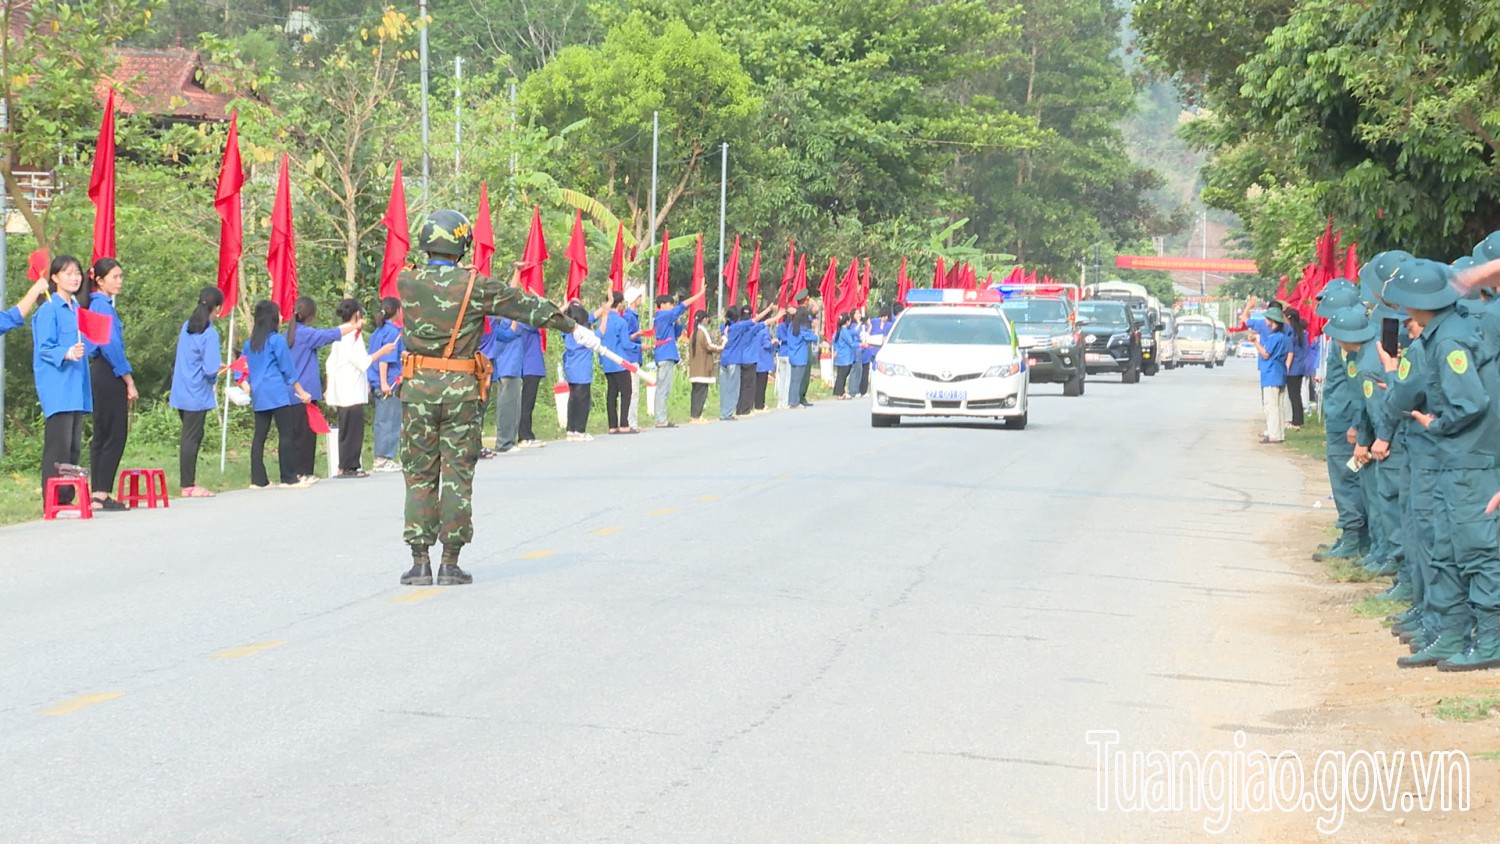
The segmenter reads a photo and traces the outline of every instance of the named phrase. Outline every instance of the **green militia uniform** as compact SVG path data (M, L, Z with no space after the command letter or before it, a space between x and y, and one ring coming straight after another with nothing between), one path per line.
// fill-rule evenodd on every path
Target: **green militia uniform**
M398 283L404 312L403 340L414 366L403 368L402 399L403 404L402 449L406 486L404 541L415 549L426 549L440 542L447 549L457 549L472 541L472 485L475 466L481 446L482 416L478 379L472 371L445 370L423 365L423 359L444 358L468 285L471 272L437 259L423 267L401 273ZM474 361L487 315L537 326L570 332L576 325L550 302L488 277L477 276L449 358L456 363Z

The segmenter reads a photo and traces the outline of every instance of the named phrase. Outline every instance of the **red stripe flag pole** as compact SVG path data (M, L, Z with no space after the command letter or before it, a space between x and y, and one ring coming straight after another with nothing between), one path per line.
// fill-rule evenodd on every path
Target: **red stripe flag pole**
M578 208L575 212L575 219L569 243L564 253L570 262L565 297L565 301L571 302L576 299L581 299L583 282L587 276L588 272L586 241L582 221L582 210Z
M792 301L795 302L795 296L797 292L808 289L807 264L807 253L803 253L799 258L797 269L795 273L792 287L793 291L793 296Z
M727 287L725 300L720 304L725 307L734 307L738 302L740 267L740 236L736 233L730 253L722 272ZM693 324L690 317L689 325Z
M397 279L404 267L410 248L410 236L402 172L402 161L397 159L386 213L380 224L387 229L382 264L379 291L380 298L392 297L399 298Z
M232 114L214 200L215 211L221 219L217 285L224 297L220 316L231 315L238 302L239 288L239 272L243 249L243 230L241 192L245 178L238 140L237 117L237 113Z
M793 282L796 277L796 257L795 240L792 240L778 294L778 307L786 309L793 300L794 292Z
M820 284L819 293L822 305L823 321L823 335L825 340L831 341L836 316L831 314L830 310L835 306L836 287L838 278L837 271L837 257L833 256Z
M522 289L539 297L545 297L545 283L543 265L550 255L547 249L541 223L539 206L534 206L534 213L526 245L523 252L520 279ZM545 353L547 346L547 334L544 330L541 334L541 346Z
M267 264L272 283L272 301L277 304L283 321L290 320L293 314L293 307L298 295L298 280L295 251L295 242L290 190L288 156L284 153L281 163L276 194L273 207Z
M904 306L906 302L907 294L911 288L911 281L908 273L907 266L908 262L907 257L903 256L897 278L897 290L896 301Z
M117 257L115 229L115 150L114 113L115 91L111 88L108 94L105 109L98 136L88 189L88 195L96 208L93 235L93 250L92 261L97 262L100 258Z
M941 289L945 286L944 283L946 276L943 258L938 256L934 272L932 287L934 289Z
M656 291L657 296L669 295L670 289L668 263L669 243L669 230L664 229L657 270Z
M697 238L690 296L696 296L705 290L705 275L703 255L703 235L699 233ZM688 313L688 325L692 326L695 313L704 309L702 299L690 306Z
M496 250L492 221L492 217L487 188L487 181L482 180L478 208L473 228L474 268L479 275L489 277L493 275L493 256ZM403 205L403 231L404 229L404 203ZM387 261L391 257L387 252ZM399 296L398 292L390 295Z
M758 310L760 306L759 298L760 292L761 242L757 240L746 282L746 298L753 310Z
M609 278L611 282L611 291L623 293L624 289L624 260L625 256L623 234L623 221L618 226L609 274Z

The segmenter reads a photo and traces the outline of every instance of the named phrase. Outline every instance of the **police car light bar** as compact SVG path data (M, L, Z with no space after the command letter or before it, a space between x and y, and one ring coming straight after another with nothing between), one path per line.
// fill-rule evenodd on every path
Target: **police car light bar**
M1012 297L1020 295L1035 295L1040 296L1063 297L1073 301L1078 301L1081 296L1081 291L1077 285L1053 283L1055 284L1002 284L994 286L1006 297Z
M997 304L1004 301L1004 294L994 288L982 290L913 288L907 292L906 305L952 305Z

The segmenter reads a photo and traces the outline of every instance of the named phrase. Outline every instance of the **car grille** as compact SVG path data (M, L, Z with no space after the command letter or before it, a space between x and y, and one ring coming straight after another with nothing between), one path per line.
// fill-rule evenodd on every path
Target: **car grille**
M963 402L954 400L934 400L930 402L933 409L958 409L962 407Z
M970 401L968 404L968 409L973 410L1000 409L1005 407L1005 399Z
M888 407L896 408L919 409L925 409L925 401L904 399L893 397L888 398Z
M983 373L961 374L956 374L952 377L946 380L935 374L925 373L913 371L914 376L921 379L943 383L953 383L972 380L982 377Z

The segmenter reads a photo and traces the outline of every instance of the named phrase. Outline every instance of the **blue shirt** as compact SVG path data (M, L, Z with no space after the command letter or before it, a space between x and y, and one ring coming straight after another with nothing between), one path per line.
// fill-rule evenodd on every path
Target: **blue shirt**
M787 351L788 362L794 366L807 366L809 361L809 346L816 347L817 342L817 334L810 328L804 328L800 332L795 332L788 328L782 347Z
M1291 350L1290 339L1285 332L1267 332L1262 339L1262 347L1268 356L1258 359L1261 387L1285 387L1287 374L1286 358Z
M310 394L313 400L321 400L323 396L322 372L319 363L318 350L339 340L342 336L342 332L339 328L323 329L316 329L304 324L299 324L296 330L295 345L289 345L290 358L296 381Z
M776 354L769 325L762 323L757 325L755 338L752 342L752 347L756 352L756 365L758 373L769 373L775 371L775 358Z
M608 315L601 339L604 346L627 361L632 361L632 355L640 352L641 344L630 339L629 321L619 313L613 312ZM601 368L607 374L625 371L624 367L606 358L601 357Z
M871 340L877 337L883 337L888 334L893 320L886 318L876 318L870 322L868 330ZM880 347L873 342L862 349L861 360L864 364L872 363Z
M727 337L725 346L720 357L720 366L735 366L756 363L756 355L751 343L755 336L756 323L749 319L742 319L727 326L726 333Z
M134 371L126 356L122 323L116 310L112 298L96 291L90 298L90 311L101 316L108 316L111 321L110 341L102 346L91 345L89 358L102 356L110 365L115 376L119 379Z
M628 336L632 338L641 330L640 317L634 309L626 308L623 313L628 329ZM628 360L637 364L643 363L644 352L637 338L635 351L630 355L624 356Z
M374 360L367 373L369 384L375 394L380 395L381 387L379 364L387 363L387 383L394 387L401 374L400 356L404 348L401 328L388 320L371 334L367 351L372 352L394 341L398 346L385 356Z
M523 345L522 352L522 375L527 377L546 376L546 364L541 345L541 335L539 330L533 326L522 322L517 322L516 329Z
M790 327L787 322L783 321L777 324L774 333L774 339L775 353L777 357L783 358L787 357L788 350L786 345Z
M258 352L251 351L251 343L247 340L242 351L246 358L252 399L252 409L257 412L273 410L299 403L291 387L298 381L284 336L278 333L269 336L263 348ZM304 391L308 385L303 384Z
M188 323L184 322L178 337L168 405L173 408L188 411L206 411L216 408L215 384L222 362L217 331L211 323L199 334L188 333Z
M16 306L4 311L0 311L0 336L24 324L24 319L20 313L19 306Z
M859 351L859 342L858 329L851 323L836 332L833 344L833 363L837 366L846 366L855 364Z
M74 361L66 360L65 356L71 347L83 340L78 324L78 303L65 301L59 294L52 294L38 309L32 318L34 383L45 418L61 412L80 412L91 413L93 409L90 371L87 357ZM91 344L85 343L86 351Z
M1317 349L1315 344L1309 341L1307 331L1293 331L1290 335L1291 347L1293 355L1292 364L1288 371L1288 376L1311 377L1317 373L1316 363Z
M593 353L576 342L571 335L566 335L565 340L565 346L562 361L565 380L570 384L592 384L594 369Z
M687 309L686 305L680 304L671 308L659 310L655 313L653 325L655 348L655 361L681 361L676 341L682 330L681 320Z
M519 377L523 374L524 340L519 332L511 329L511 320L494 319L494 354L492 358L494 365L494 378Z

